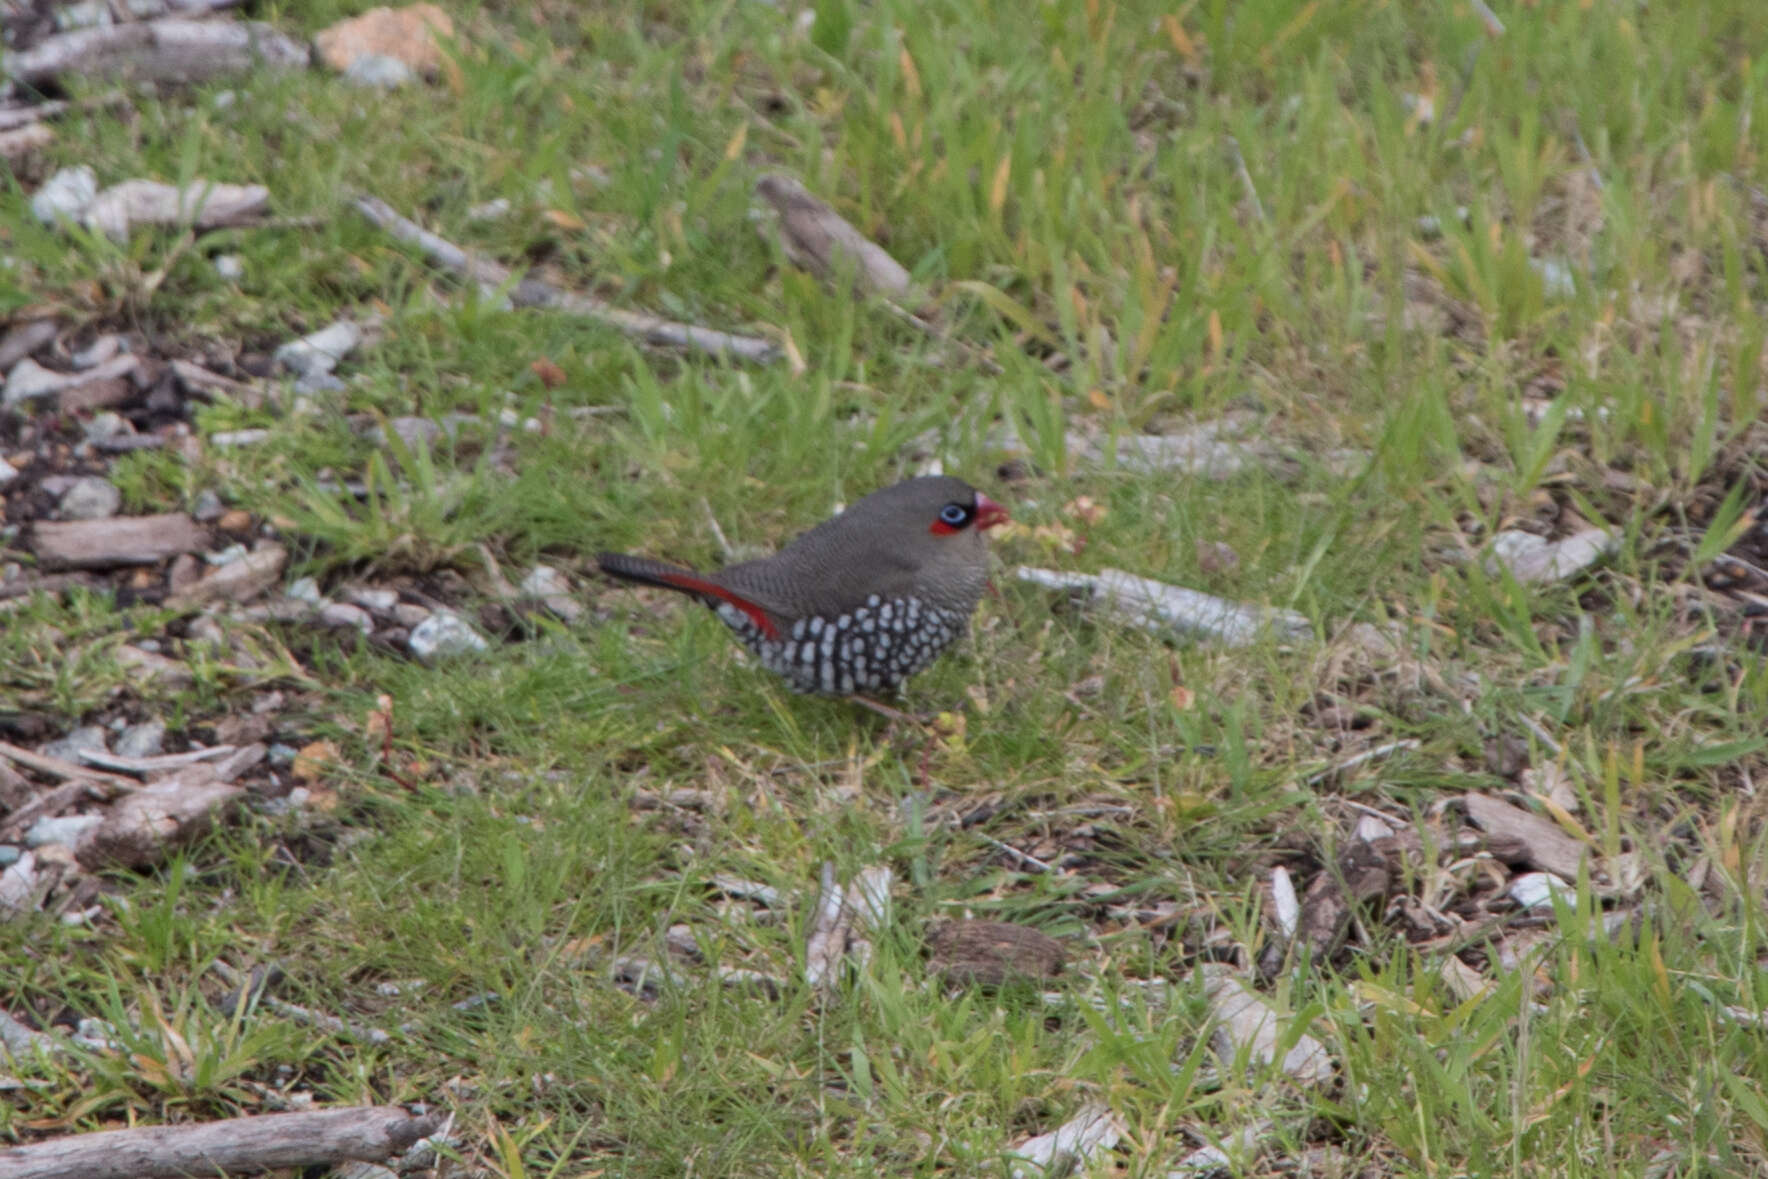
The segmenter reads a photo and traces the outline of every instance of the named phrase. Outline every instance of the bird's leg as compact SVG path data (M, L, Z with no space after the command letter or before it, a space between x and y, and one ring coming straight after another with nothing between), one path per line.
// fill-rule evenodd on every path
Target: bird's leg
M934 718L906 713L865 695L855 694L848 697L852 701L884 717L894 723L913 725L924 725Z

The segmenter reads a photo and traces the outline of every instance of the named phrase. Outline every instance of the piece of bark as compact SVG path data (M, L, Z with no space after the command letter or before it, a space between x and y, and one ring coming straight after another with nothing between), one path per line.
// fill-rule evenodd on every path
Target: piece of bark
M1205 963L1198 967L1211 1005L1215 1025L1211 1043L1224 1065L1232 1065L1244 1053L1248 1064L1256 1068L1277 1062L1277 1049L1285 1037L1284 1018L1228 966L1221 963ZM1333 1074L1333 1060L1322 1042L1304 1031L1282 1058L1279 1066L1285 1073L1304 1084L1319 1085L1329 1082Z
M109 378L86 382L60 390L55 396L57 411L64 414L78 414L116 407L128 401L135 393L134 385L126 378ZM128 438L154 438L157 444L164 444L156 435L127 435Z
M1038 930L1009 923L973 920L947 921L929 934L929 971L947 984L999 987L1011 981L1043 981L1060 975L1066 962L1062 943Z
M382 1161L398 1155L442 1126L441 1115L414 1116L396 1105L260 1115L199 1124L138 1127L63 1137L0 1150L0 1173L11 1179L181 1179L198 1176L218 1176L271 1169L325 1166L346 1161Z
M845 902L845 891L835 878L833 863L825 863L821 870L821 882L814 915L806 942L805 980L813 987L821 988L830 985L838 975L838 968L844 957L852 916Z
M36 796L36 787L27 779L13 770L9 764L0 760L0 812L9 816Z
M43 566L50 569L92 569L126 565L154 564L182 553L199 551L209 544L208 531L182 512L140 517L118 517L94 521L38 522L31 531L32 549Z
M1097 574L1069 573L1021 565L1014 570L1017 579L1081 596L1093 608L1118 621L1152 631L1176 631L1233 646L1249 645L1268 631L1282 639L1300 639L1312 634L1312 623L1304 616L1291 611L1237 602L1108 567Z
M1510 530L1498 533L1491 542L1491 555L1486 564L1488 572L1495 574L1500 567L1508 570L1518 583L1549 583L1567 579L1588 567L1615 549L1619 539L1607 529L1589 528L1552 542L1528 532Z
M1580 865L1586 852L1584 844L1568 835L1550 820L1486 795L1469 793L1462 800L1468 819L1487 833L1489 847L1505 862L1522 863L1570 881L1577 879Z
M1035 1170L1018 1165L1010 1167L1011 1179L1049 1179L1074 1173L1114 1147L1123 1134L1123 1125L1114 1113L1104 1103L1089 1103L1056 1130L1024 1140L1007 1151L1008 1157L1030 1163Z
M1385 895L1394 883L1402 853L1398 841L1390 837L1376 843L1353 839L1340 849L1333 863L1322 869L1302 897L1296 927L1291 938L1273 938L1259 957L1259 975L1268 980L1280 973L1292 946L1308 951L1315 963L1327 961L1342 945L1356 907Z
M245 794L242 788L220 780L215 765L201 762L140 789L113 804L98 827L87 833L74 851L79 863L90 870L106 867L141 868L164 860L177 848L202 836L211 828L217 815Z
M51 36L23 53L7 55L5 74L18 83L40 88L66 74L82 78L189 84L257 70L306 68L310 55L308 46L263 23L169 19L85 29Z
M404 218L379 198L363 196L354 201L355 208L365 217L397 239L419 247L434 263L473 281L488 297L507 297L511 306L552 308L598 322L651 344L687 348L759 363L769 363L780 358L781 348L772 341L679 323L619 308L591 297L558 290L535 278L524 278L503 296L499 294L513 276L507 268L475 255Z
M756 191L778 214L779 242L792 263L826 278L838 278L849 272L856 287L899 299L910 291L912 283L910 272L828 205L808 192L797 179L781 174L765 174L756 182Z
M194 584L168 595L164 605L177 610L221 601L248 602L277 583L288 561L288 551L282 546L271 542L237 560L215 568Z

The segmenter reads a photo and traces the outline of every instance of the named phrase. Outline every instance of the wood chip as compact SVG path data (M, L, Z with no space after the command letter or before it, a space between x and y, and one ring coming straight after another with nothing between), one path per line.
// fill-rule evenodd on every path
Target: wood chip
M948 921L934 928L929 935L929 971L947 984L997 987L1012 981L1041 981L1057 977L1065 966L1065 953L1061 942L1038 930L1010 923L974 920Z
M242 558L217 567L195 583L168 595L164 603L170 608L183 609L221 601L247 603L278 583L288 560L288 551L281 544L267 543Z
M1461 798L1468 818L1485 832L1495 854L1509 862L1520 862L1568 880L1576 880L1586 849L1582 843L1567 834L1553 821L1486 795L1469 793Z
M153 564L181 553L201 551L209 542L209 532L183 512L140 517L117 517L93 521L37 522L31 532L31 548L46 569L91 569L127 565Z
M1493 538L1487 568L1494 573L1500 565L1508 570L1518 583L1549 583L1567 579L1598 561L1616 548L1617 537L1606 529L1589 528L1557 541L1549 541L1534 534L1515 530L1500 532Z
M756 191L777 213L780 244L789 259L796 265L828 279L850 275L855 287L899 298L907 294L912 286L910 272L828 205L808 192L797 179L781 174L765 174L756 182Z

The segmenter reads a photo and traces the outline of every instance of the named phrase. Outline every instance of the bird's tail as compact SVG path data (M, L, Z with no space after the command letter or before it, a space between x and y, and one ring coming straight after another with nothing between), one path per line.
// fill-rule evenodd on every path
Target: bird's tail
M708 583L692 570L646 557L621 553L603 552L596 556L598 566L603 573L619 579L676 591L697 596L704 596Z
M605 552L597 554L597 564L601 571L615 578L671 590L692 596L711 606L723 601L735 607L749 617L763 634L771 638L779 637L778 624L765 608L752 600L689 569L641 556Z

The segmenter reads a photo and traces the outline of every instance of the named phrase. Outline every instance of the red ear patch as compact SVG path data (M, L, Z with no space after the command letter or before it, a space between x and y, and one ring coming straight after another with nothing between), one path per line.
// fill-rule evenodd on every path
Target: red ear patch
M692 592L711 596L729 604L742 612L752 620L765 637L777 640L780 636L779 629L769 614L758 605L725 588L700 578L684 574L659 575L659 579L671 585Z

